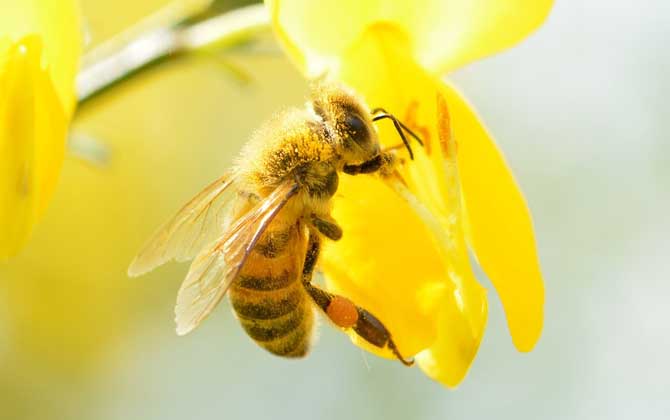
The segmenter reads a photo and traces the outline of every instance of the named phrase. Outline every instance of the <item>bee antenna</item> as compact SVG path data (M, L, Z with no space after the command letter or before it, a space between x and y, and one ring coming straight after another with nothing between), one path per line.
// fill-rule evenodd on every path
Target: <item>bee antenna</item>
M388 115L383 118L391 118L395 121L423 147L424 144L420 137L416 134L408 127L405 124L383 108L376 108L372 110L373 115L374 114L382 113ZM376 122L376 117L372 119Z
M381 112L381 114L374 116L372 119L373 123L382 119L391 119L396 129L409 153L411 159L413 160L414 155L408 140L404 133L407 132L411 136L422 146L424 145L423 141L410 129L393 115L389 113L382 108L375 108L372 112L373 114L377 114Z

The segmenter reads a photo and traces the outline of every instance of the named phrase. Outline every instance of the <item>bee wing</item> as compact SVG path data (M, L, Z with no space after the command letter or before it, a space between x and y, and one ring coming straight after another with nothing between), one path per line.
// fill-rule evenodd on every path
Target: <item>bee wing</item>
M142 248L129 267L128 272L129 276L138 276L155 268L174 258L179 261L191 259L204 247L220 236L223 225L223 210L233 194L224 194L235 181L235 177L232 172L228 172L205 188L188 202L174 217L158 229Z
M298 191L298 185L292 182L287 182L280 186L248 212L232 223L220 239L207 248L195 258L179 291L175 309L177 328L177 334L182 335L186 334L198 326L219 302L240 271L256 243L275 217L284 206Z

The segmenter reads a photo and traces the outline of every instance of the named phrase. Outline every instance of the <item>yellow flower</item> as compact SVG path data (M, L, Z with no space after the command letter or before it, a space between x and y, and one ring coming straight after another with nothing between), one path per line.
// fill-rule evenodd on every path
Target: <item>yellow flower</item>
M75 0L0 0L0 100L0 260L16 253L28 238L34 226L42 216L54 190L64 155L67 126L75 105L74 84L81 47L77 8Z
M426 143L424 148L415 147L415 160L399 168L408 185L406 189L371 176L342 176L333 214L345 230L343 239L327 247L320 263L330 288L346 295L378 316L388 326L402 355L415 355L420 368L430 377L452 388L462 381L478 349L487 322L487 292L475 279L468 257L469 247L494 285L502 301L513 341L519 351L531 351L542 330L544 293L530 214L524 199L502 155L470 105L455 88L435 76L508 47L524 38L544 21L552 5L552 0L432 0L410 1L372 0L268 0L274 28L285 49L307 76L330 75L356 89L372 107L383 107L409 125ZM381 142L387 147L396 145L399 138L391 126L379 124ZM354 342L382 356L390 356L367 346L352 336Z

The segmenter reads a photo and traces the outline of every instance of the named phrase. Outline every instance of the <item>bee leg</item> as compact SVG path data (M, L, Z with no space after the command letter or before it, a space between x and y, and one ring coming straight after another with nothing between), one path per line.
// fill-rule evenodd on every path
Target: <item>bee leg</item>
M316 229L329 239L337 241L341 238L343 233L341 227L337 224L333 218L328 215L326 216L318 216L312 213L310 221L312 225Z
M379 170L392 164L395 159L393 155L389 153L382 153L369 160L361 164L355 165L344 165L343 172L350 175L365 174L373 173L379 171Z
M311 284L311 279L320 250L320 239L316 232L310 233L308 248L303 269L303 284L308 293L316 304L334 324L343 329L353 329L355 333L369 343L381 349L388 348L405 366L410 366L414 363L413 359L405 359L400 353L392 339L391 335L381 321L365 309L358 306L345 297L331 293Z
M330 293L308 282L305 286L307 291L314 301L335 325L345 330L352 329L360 337L369 343L381 349L390 349L400 362L407 366L411 366L414 362L413 359L406 359L401 355L394 342L389 331L377 318L368 311L342 296Z
M313 274L320 252L321 244L321 240L318 234L311 229L309 231L309 238L307 250L303 266L302 278L303 284L307 285L311 283L312 278Z

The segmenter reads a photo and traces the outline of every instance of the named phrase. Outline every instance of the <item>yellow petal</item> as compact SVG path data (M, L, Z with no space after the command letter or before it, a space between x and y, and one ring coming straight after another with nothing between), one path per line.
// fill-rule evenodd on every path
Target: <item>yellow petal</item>
M521 351L530 351L540 337L543 321L544 290L536 248L531 216L525 200L503 156L471 107L453 86L445 86L445 95L449 104L458 146L458 163L468 222L468 239L481 266L491 280L501 298L514 344Z
M445 303L441 308L437 321L441 327L437 340L426 350L418 354L415 358L420 368L431 378L449 387L454 388L463 380L476 354L483 335L483 329L478 337L472 337L472 332L465 323L461 322L462 315L458 311L457 306L451 303ZM487 313L486 300L483 300L482 312Z
M0 63L0 259L13 254L23 245L37 220L41 217L53 192L63 158L67 123L66 116L48 73L41 65L42 47L40 38L33 35L25 38L6 49Z
M432 165L439 164L439 155L432 152L440 146L430 144L435 137L428 122L435 111L435 90L439 91L446 98L457 144L458 168L468 216L465 221L468 227L469 241L482 267L493 283L502 300L513 340L519 351L530 351L538 339L542 329L544 294L530 215L524 199L503 157L471 108L454 88L436 80L426 73L407 56L406 36L393 25L379 24L369 28L353 48L349 50L337 75L362 93L372 106L383 106L409 124L422 136L429 140L425 151L432 155ZM444 183L439 179L428 180L422 174L422 152L418 151L416 162L408 166L413 188L421 200L432 204L435 214L445 213L447 204L434 199L449 194ZM397 136L390 126L380 126L381 140L387 145L398 143Z
M440 17L443 17L435 27L442 29L430 32L424 39L417 40L416 45L423 45L418 58L424 66L439 73L445 73L471 62L509 48L524 39L545 21L553 5L553 0L448 0L439 2L443 7Z
M408 205L380 180L369 176L353 176L342 175L334 206L333 216L343 226L344 234L340 241L330 242L326 245L320 262L330 289L345 296L371 312L385 324L392 334L401 353L408 357L426 348L436 339L437 321L435 315L439 309L440 299L446 292L446 271L439 254L433 246L430 233L412 208Z
M0 227L0 259L16 253L28 237L34 225L42 215L52 195L63 158L67 122L72 113L76 101L74 87L81 47L81 41L76 0L0 0L0 110Z
M445 72L509 47L526 37L544 21L553 4L553 0L419 0L415 1L373 0L366 1L352 0L266 0L271 12L277 34L291 56L308 75L315 76L327 69L335 69L340 58L369 26L384 22L392 25L408 35L409 47L415 60L423 66L436 72Z
M454 300L443 305L439 317L440 328L437 339L428 349L417 355L417 361L421 369L430 377L450 387L454 387L460 383L466 374L476 354L484 332L487 314L487 302L482 289L474 279L466 250L462 216L462 201L457 161L457 148L453 133L452 120L446 100L442 94L438 92L436 100L437 134L442 158L442 171L436 170L436 176L443 176L446 181L446 189L442 191L450 217L442 223L452 248L450 275L464 277L453 282L458 285L453 296L448 296ZM462 306L479 302L480 308L469 307L467 322L462 322Z
M39 35L42 39L44 50L42 65L48 69L64 110L70 115L75 105L75 77L78 69L82 43L79 21L79 11L76 0L0 0L0 37L8 37L14 42L27 35L32 34Z
M390 313L380 315L399 343L416 338L416 344L425 344L417 359L421 368L431 377L449 386L456 386L465 375L476 353L486 324L487 308L485 291L476 281L470 267L461 218L461 199L454 145L447 145L452 140L445 100L441 95L442 84L414 63L404 47L408 39L394 25L381 24L370 27L344 56L337 77L358 90L372 106L382 106L398 116L424 139L425 148L414 144L415 160L401 168L410 192L396 186L396 196L380 197L368 177L345 178L339 190L346 197L356 197L356 200L336 200L334 214L345 230L345 238L333 247L323 260L333 259L332 266L323 266L327 274L338 267L347 267L347 272L363 277L346 283L338 281L336 286L346 294L354 290L363 300L368 295L379 295L381 300L370 304ZM379 122L381 142L388 147L401 141L392 125ZM427 308L430 320L418 327L415 319L401 327L404 315L416 313L416 306ZM374 236L386 234L381 244L372 243ZM367 271L359 274L359 266L365 266ZM431 272L416 271L431 266ZM412 236L427 230L419 239ZM419 341L417 331L426 334ZM406 200L393 203L401 195ZM407 209L403 213L397 209L403 206ZM407 154L402 151L400 155L408 160ZM394 305L399 309L393 318ZM423 259L427 255L433 255L429 261ZM427 297L428 305L420 300ZM395 285L402 281L402 289ZM383 302L394 302L385 307Z
M406 357L422 350L416 357L419 367L430 377L450 387L458 385L465 376L477 352L486 325L487 307L485 291L475 280L469 265L464 239L458 225L449 227L447 220L440 224L441 215L425 214L425 210L399 199L398 195L389 193L388 189L380 180L369 177L343 177L333 215L344 226L345 235L339 242L328 245L322 259L322 268L328 280L329 288L350 298L376 315L389 329L402 354ZM378 355L392 357L389 352L381 352L353 334L349 334L354 343Z

